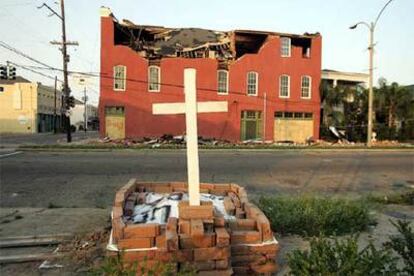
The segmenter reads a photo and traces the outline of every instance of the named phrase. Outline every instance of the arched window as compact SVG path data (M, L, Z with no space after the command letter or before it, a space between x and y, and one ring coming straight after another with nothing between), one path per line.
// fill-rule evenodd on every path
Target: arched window
M258 73L256 72L251 71L247 73L247 95L257 96L258 88Z
M290 96L290 76L288 75L282 75L280 76L279 91L279 97L282 98L289 98Z
M224 70L218 70L217 76L218 86L218 93L221 94L228 94L228 71Z
M149 66L148 71L148 90L151 92L159 92L160 90L160 68L157 66Z
M310 99L311 97L311 77L309 76L302 76L301 83L301 98Z
M114 78L113 83L113 89L116 91L125 91L126 89L126 66L122 65L118 65L113 67L113 74Z

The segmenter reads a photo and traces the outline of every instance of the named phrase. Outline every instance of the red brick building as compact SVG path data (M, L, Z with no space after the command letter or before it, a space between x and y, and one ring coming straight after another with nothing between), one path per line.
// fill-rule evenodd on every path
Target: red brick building
M195 68L197 72L197 101L228 101L228 113L204 113L198 115L199 136L237 141L251 139L262 139L275 141L288 140L303 142L308 136L319 137L320 108L319 85L321 77L321 36L317 34L296 35L270 32L237 30L228 32L219 32L195 28L181 29L136 25L126 20L118 21L106 7L101 9L101 84L100 109L101 135L116 137L148 137L166 134L178 135L185 133L185 115L152 115L152 103L184 102L183 85L183 68Z

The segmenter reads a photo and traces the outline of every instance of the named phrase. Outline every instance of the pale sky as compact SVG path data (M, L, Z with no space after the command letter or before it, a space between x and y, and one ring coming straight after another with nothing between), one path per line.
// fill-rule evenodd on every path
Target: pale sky
M354 72L368 73L368 43L369 33L366 27L360 26L355 30L349 30L349 26L361 21L372 22L388 0L233 0L214 0L204 1L176 0L172 1L162 0L153 1L131 0L66 0L67 35L68 40L80 42L78 47L70 47L71 58L68 69L74 71L99 72L100 25L99 6L108 6L118 19L128 19L137 24L158 25L169 27L196 27L219 30L246 29L293 33L320 32L323 38L322 68ZM58 47L50 44L50 40L60 40L61 36L60 20L56 16L48 17L50 13L47 9L36 9L44 2L60 12L57 0L0 0L0 40L37 59L52 66L62 68L62 58ZM380 77L384 77L389 81L395 81L403 85L414 84L414 0L394 0L386 9L378 23L375 33L376 50L375 57L375 82ZM8 60L18 64L37 66L37 64L0 47L0 63L4 63ZM88 85L88 94L92 102L96 104L98 100L99 82L98 78L92 78ZM45 84L53 84L52 80L18 68L17 73L33 81L39 81ZM82 89L72 83L72 90L78 99L83 94ZM41 71L49 75L61 77L58 72Z

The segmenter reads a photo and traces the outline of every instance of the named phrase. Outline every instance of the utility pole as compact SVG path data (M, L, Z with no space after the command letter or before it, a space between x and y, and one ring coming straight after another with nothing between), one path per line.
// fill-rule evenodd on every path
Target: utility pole
M264 106L263 123L263 144L266 140L266 121L267 117L266 119L267 102L267 95L265 91L264 94Z
M58 133L57 132L57 128L56 124L57 120L57 76L55 76L54 91L54 109L53 126L54 134Z
M368 28L370 33L368 51L369 49L369 83L368 106L368 114L367 135L367 147L371 147L372 143L373 118L373 96L374 98L373 91L373 69L374 49L375 45L374 40L374 36L375 28L377 24L380 17L386 8L393 0L389 0L382 8L377 16L375 21L369 24L366 22L362 21L350 27L350 29L355 29L359 25L363 25Z
M60 45L62 46L61 50L63 59L63 77L64 75L63 91L65 103L64 107L65 107L65 117L66 127L67 141L69 144L72 140L71 132L70 117L69 111L70 109L69 98L70 100L70 90L68 82L68 71L69 55L67 55L67 45L78 45L78 42L70 42L66 41L65 11L64 4L64 0L60 0L61 13L60 15L54 10L45 3L38 8L46 7L50 11L59 18L61 19L62 25L62 42L52 41L51 44L56 45Z
M86 89L86 85L84 88L84 130L85 134L87 130L87 100Z

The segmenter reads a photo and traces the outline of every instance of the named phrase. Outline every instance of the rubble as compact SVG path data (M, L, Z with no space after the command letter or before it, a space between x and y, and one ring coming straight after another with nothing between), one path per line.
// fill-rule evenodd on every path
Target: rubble
M291 37L292 45L302 48L303 55L308 55L311 47L311 39L319 35L320 33L297 35L282 33L245 30L219 31L197 28L168 28L161 26L157 26L137 25L130 21L125 19L120 21L114 18L114 37L115 45L124 45L129 47L135 51L141 56L148 59L152 63L158 65L161 58L167 57L196 58L210 58L219 60L219 66L226 67L228 63L236 60L246 54L253 54L258 53L261 48L267 41L269 37L284 36Z
M366 143L349 141L344 138L345 133L337 132L338 136L335 140L329 141L310 137L302 143L298 143L293 141L273 141L258 139L253 139L235 143L227 140L216 139L214 138L198 137L198 143L201 147L234 148L261 148L284 147L292 147L305 148L309 147L313 148L322 147L364 147ZM161 148L180 148L185 146L186 142L186 136L182 135L172 136L174 135L165 134L159 137L145 137L141 139L132 138L134 139L112 139L108 137L100 139L89 139L85 144L94 145L102 144L110 146L134 147ZM413 145L407 143L402 143L397 141L387 140L382 141L373 141L372 144L375 147L409 147Z

